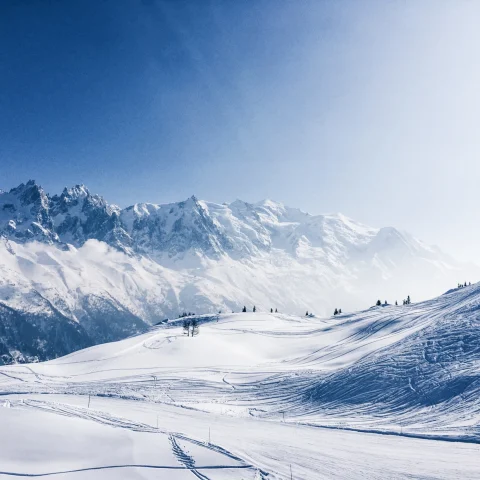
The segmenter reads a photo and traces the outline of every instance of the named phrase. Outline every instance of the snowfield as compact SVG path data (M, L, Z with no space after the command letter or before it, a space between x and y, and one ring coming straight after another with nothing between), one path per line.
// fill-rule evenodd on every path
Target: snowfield
M387 479L406 478L480 478L480 285L472 285L419 304L373 307L365 311L323 319L256 312L198 316L199 334L189 338L183 333L182 320L171 321L121 341L94 346L45 363L5 366L0 368L0 477L108 478L292 479L351 478Z

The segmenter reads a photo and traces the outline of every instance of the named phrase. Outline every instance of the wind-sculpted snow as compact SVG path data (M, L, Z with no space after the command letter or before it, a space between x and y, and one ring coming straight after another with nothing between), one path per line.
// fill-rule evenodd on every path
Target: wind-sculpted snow
M418 430L441 436L450 436L461 425L461 438L480 439L480 318L478 310L478 296L473 301L467 291L463 297L457 294L451 294L446 298L441 298L432 309L418 310L412 314L419 323L426 317L429 321L426 326L403 340L369 355L348 369L343 369L313 383L305 389L299 412L302 418L310 417L312 422L316 422L318 417L322 418L333 415L342 418L356 416L355 424L380 424L393 421L405 430L414 433ZM447 303L455 299L454 307Z
M0 405L8 406L13 418L0 413L9 422L21 422L14 412L22 410L46 423L48 414L134 433L131 441L144 446L144 435L156 435L160 460L127 458L120 464L108 449L104 461L85 461L83 455L54 471L91 473L94 468L115 469L119 479L123 469L163 470L176 468L200 479L290 479L290 467L301 479L334 478L479 478L480 469L480 284L462 288L425 302L402 306L387 305L325 319L255 312L196 316L200 333L188 337L183 330L183 319L165 322L138 336L85 349L45 363L0 367ZM23 470L24 474L47 471L40 463ZM22 428L15 448L27 453L35 447L21 444ZM10 461L5 476L22 472ZM99 439L110 434L108 430L98 430ZM84 436L90 431L71 424ZM48 432L62 428L54 422ZM167 473L159 478L176 478Z

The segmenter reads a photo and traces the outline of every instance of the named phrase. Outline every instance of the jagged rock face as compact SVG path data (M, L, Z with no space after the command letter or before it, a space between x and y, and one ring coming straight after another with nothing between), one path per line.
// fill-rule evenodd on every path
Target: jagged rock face
M92 195L84 185L78 185L70 189L65 188L61 195L52 197L50 201L50 209L56 233L63 242L70 243L76 246L80 246L90 239L105 241L117 247L129 248L129 237L121 226L119 219L120 209L114 205L109 205L100 195ZM119 237L122 242L117 242Z
M0 208L2 212L0 227L3 236L18 241L35 240L70 244L80 248L89 238L103 241L127 253L148 253L163 252L173 257L191 250L200 251L207 255L218 256L232 248L230 240L220 229L197 199L192 197L183 202L169 205L136 204L121 211L116 205L108 204L100 195L92 195L84 185L77 185L69 189L65 188L61 195L48 196L33 180L23 184L7 193L0 193Z
M185 253L190 250L200 251L208 255L218 256L232 247L227 236L223 234L217 225L194 196L185 201L170 205L137 204L122 211L120 218L132 240L135 250L142 253L166 252L170 257Z
M19 241L24 241L35 240L44 241L49 243L58 241L58 237L54 230L52 219L49 213L49 199L45 192L32 179L25 184L22 184L6 193L0 193L0 234Z
M23 184L7 193L0 193L0 233L7 238L21 242L36 240L49 243L69 243L77 247L83 245L88 239L95 239L106 242L120 249L128 249L130 241L129 236L122 227L119 217L120 209L114 205L110 205L100 196L91 194L85 186L78 185L70 189L65 188L61 195L50 197L31 179L27 184Z
M170 258L180 257L190 252L217 259L223 255L229 255L236 259L258 255L279 249L298 258L317 258L331 266L360 256L372 258L378 254L388 257L393 250L408 256L427 253L432 249L393 228L375 229L361 225L341 215L321 215L315 216L269 201L251 204L238 200L229 205L221 205L200 201L193 196L185 201L166 205L140 203L123 209L107 203L101 196L91 194L83 184L65 190L61 194L50 197L33 180L6 193L0 193L0 233L10 239L22 242L33 240L55 243L71 244L78 248L91 238L102 241L124 252L154 255L166 255Z
M410 294L416 299L432 297L463 280L474 280L480 273L477 267L459 264L437 249L391 227L377 229L360 224L342 215L311 215L269 200L253 204L238 200L229 204L217 204L198 200L194 196L182 202L163 205L141 203L122 209L93 194L81 184L50 197L33 180L7 192L0 192L0 307L0 324L6 327L0 333L0 354L4 360L44 359L91 344L118 339L145 329L149 325L185 311L201 312L238 311L245 305L297 314L309 310L321 315L331 314L336 306L345 311L367 307L379 300L400 301ZM31 325L32 341L25 343L20 332L26 324ZM15 323L7 319L7 312L15 312ZM54 317L62 327L51 327ZM52 331L58 332L56 341L49 336Z

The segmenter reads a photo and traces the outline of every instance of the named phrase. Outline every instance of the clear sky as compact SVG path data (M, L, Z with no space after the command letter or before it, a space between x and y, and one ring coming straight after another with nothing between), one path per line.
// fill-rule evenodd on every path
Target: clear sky
M51 194L79 182L123 207L136 201L165 202L181 200L191 195L217 202L271 198L313 213L340 212L372 226L397 226L463 259L479 260L480 229L477 214L480 174L480 28L480 2L472 0L289 1L285 0L164 1L148 0L0 0L0 188L8 189L33 177Z

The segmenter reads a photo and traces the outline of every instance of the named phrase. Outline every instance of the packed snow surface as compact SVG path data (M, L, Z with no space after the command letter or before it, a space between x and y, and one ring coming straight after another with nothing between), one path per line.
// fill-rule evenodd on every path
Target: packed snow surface
M118 478L285 479L298 479L345 478L393 479L400 478L480 478L480 285L457 289L430 301L403 306L387 305L324 319L257 312L196 316L200 332L194 337L185 335L182 319L171 321L121 341L97 345L45 363L0 367L0 425L4 433L0 437L0 478L44 475L62 478Z

